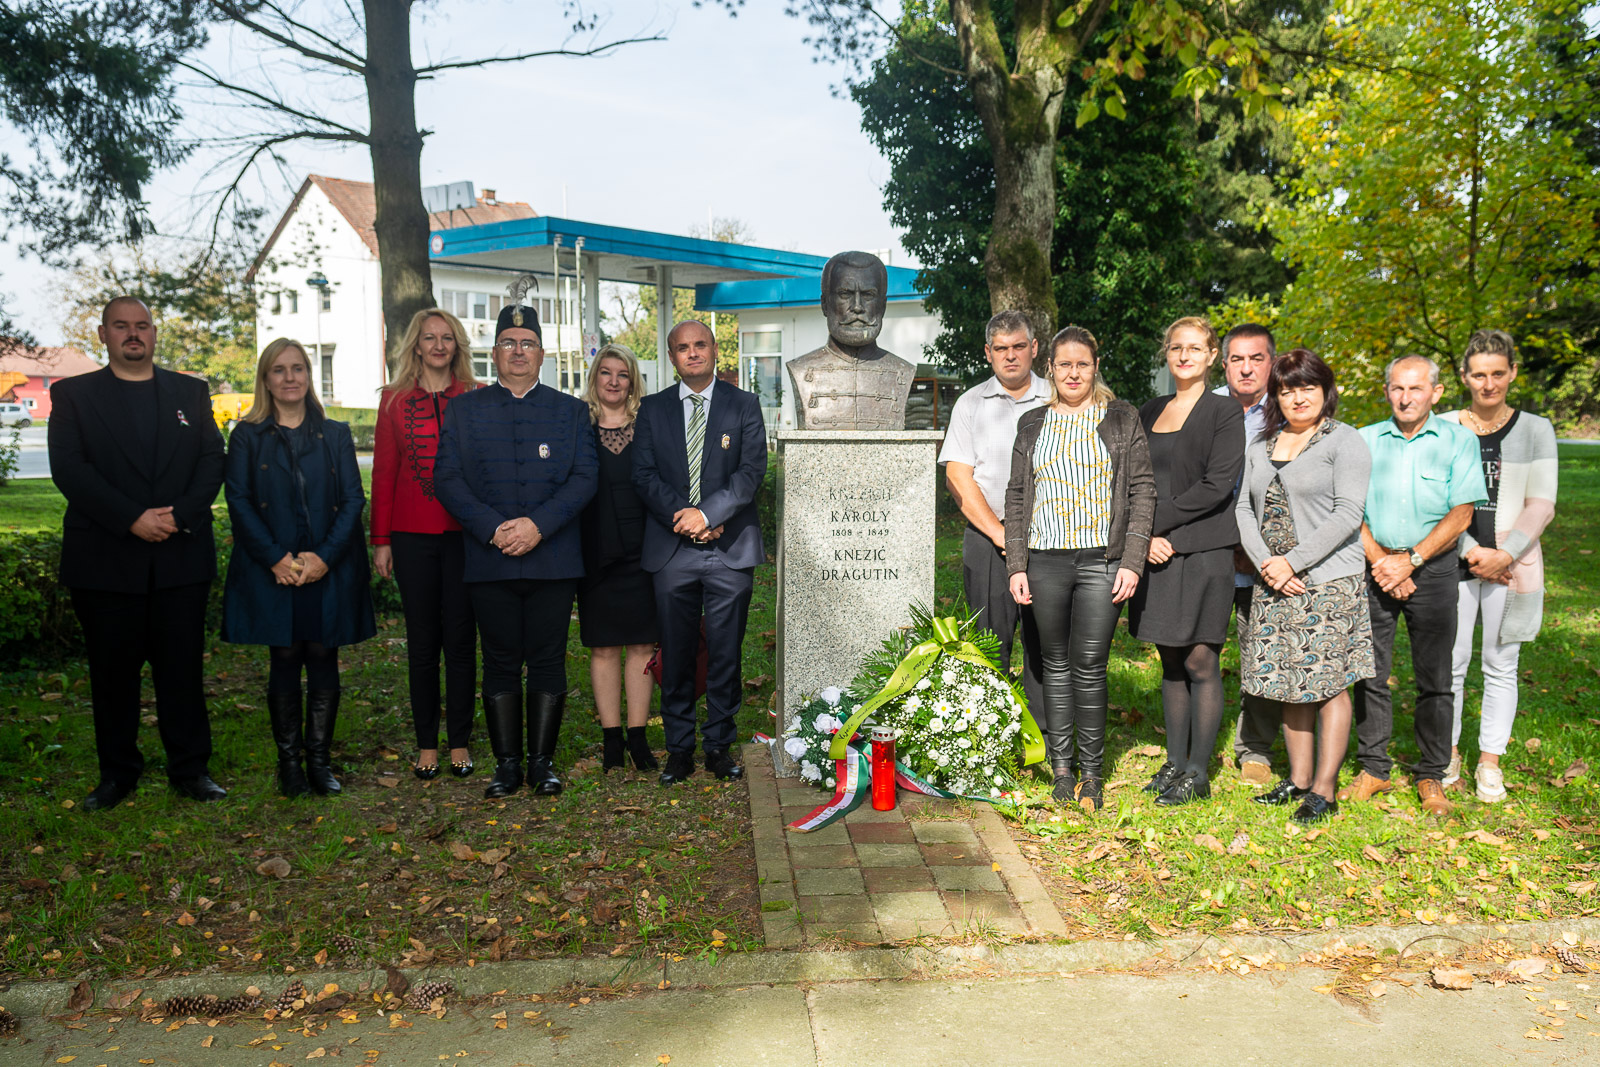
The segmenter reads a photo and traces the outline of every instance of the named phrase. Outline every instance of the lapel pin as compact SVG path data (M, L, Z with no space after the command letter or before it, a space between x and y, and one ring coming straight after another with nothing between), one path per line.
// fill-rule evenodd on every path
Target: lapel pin
M722 449L727 450L731 448L731 437L727 434L722 435L720 444Z
M540 443L538 450L538 454L541 459L548 459L550 455L550 449L548 443Z
M189 423L183 410L179 409L177 412L177 417L181 425L188 427Z

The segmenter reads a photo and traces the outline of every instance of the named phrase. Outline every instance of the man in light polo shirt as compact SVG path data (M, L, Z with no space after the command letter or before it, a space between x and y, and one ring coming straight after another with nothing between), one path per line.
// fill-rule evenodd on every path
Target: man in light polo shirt
M1269 328L1255 322L1245 322L1228 331L1222 342L1225 383L1214 391L1220 395L1229 395L1240 404L1244 414L1247 446L1262 432L1265 422L1264 405L1271 365L1275 357L1275 340ZM1272 783L1271 756L1274 742L1281 726L1280 704L1241 692L1234 748L1242 781L1263 786ZM1235 549L1235 614L1241 624L1250 616L1255 568L1241 550Z
M1024 661L1023 687L1031 707L1043 701L1037 638L1029 607L1018 605L1010 594L1004 551L1004 501L1018 419L1024 412L1050 402L1051 384L1032 370L1038 347L1031 322L1020 311L1008 310L995 315L986 326L985 354L995 375L964 393L954 405L938 462L945 467L947 487L968 522L962 539L963 591L969 607L978 614L978 625L993 631L999 639L1002 663L1010 666L1014 632L1021 621Z
M1432 407L1442 395L1438 364L1422 356L1403 356L1390 363L1384 376L1393 417L1360 430L1372 456L1372 467L1362 536L1369 567L1369 603L1376 670L1373 677L1356 683L1354 709L1361 771L1337 798L1363 800L1391 789L1388 747L1392 732L1392 704L1388 685L1398 621L1404 615L1410 640L1417 695L1414 726L1419 753L1415 777L1423 808L1440 817L1452 811L1440 784L1450 761L1453 714L1451 660L1456 631L1457 569L1455 545L1472 518L1474 506L1487 500L1478 441L1464 426L1431 416Z

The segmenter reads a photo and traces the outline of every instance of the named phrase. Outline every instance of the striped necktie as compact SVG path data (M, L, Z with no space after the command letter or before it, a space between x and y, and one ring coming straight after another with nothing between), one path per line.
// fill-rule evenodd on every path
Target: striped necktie
M690 399L693 405L693 411L688 425L686 442L690 484L689 495L691 504L698 506L701 499L701 472L706 428L705 399L702 395L691 395Z

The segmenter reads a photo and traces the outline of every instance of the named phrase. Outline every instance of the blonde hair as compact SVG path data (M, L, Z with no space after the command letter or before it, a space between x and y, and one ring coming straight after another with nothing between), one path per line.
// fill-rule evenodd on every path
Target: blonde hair
M1184 328L1193 328L1205 334L1207 347L1214 359L1221 355L1221 342L1215 329L1207 318L1202 316L1184 316L1174 321L1166 328L1159 356L1164 360L1173 335L1178 330Z
M592 363L582 396L589 408L591 423L598 423L601 412L601 406L598 394L598 372L602 360L608 357L618 358L625 363L629 376L629 388L625 403L626 416L630 424L636 417L644 392L644 381L637 356L629 346L618 343L609 343L600 349Z
M1052 392L1052 403L1063 401L1053 373L1053 363L1060 348L1067 344L1078 344L1087 348L1095 362L1095 372L1090 395L1091 404L1101 406L1108 404L1117 397L1098 371L1098 342L1088 329L1074 325L1068 325L1060 330L1052 339L1050 347L1050 377Z
M267 387L267 379L272 367L283 352L291 348L299 351L306 365L308 374L308 386L306 396L306 406L320 417L325 413L317 393L314 376L317 372L304 345L291 338L281 337L272 341L262 352L257 364L252 407L241 421L253 423L260 423L276 419L277 415L275 401Z
M456 351L449 370L453 378L469 388L477 384L473 370L470 340L465 327L456 316L440 308L429 308L417 312L410 321L400 343L399 363L394 379L382 390L387 393L407 393L418 385L423 369L423 360L418 350L423 329L428 318L438 317L444 320L454 336Z

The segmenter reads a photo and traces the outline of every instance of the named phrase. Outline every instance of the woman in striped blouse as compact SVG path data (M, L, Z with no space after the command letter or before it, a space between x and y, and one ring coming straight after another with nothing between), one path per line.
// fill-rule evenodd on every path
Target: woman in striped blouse
M1102 771L1107 704L1107 667L1112 636L1122 604L1134 594L1145 565L1155 505L1155 489L1146 436L1134 407L1115 397L1098 374L1097 342L1088 330L1068 325L1051 342L1052 403L1024 414L1018 423L1005 509L1006 556L1012 595L1033 617L1040 642L1044 700L1040 721L1054 777L1054 796L1059 803L1079 802L1087 811L1102 807ZM1072 764L1076 732L1077 768Z

